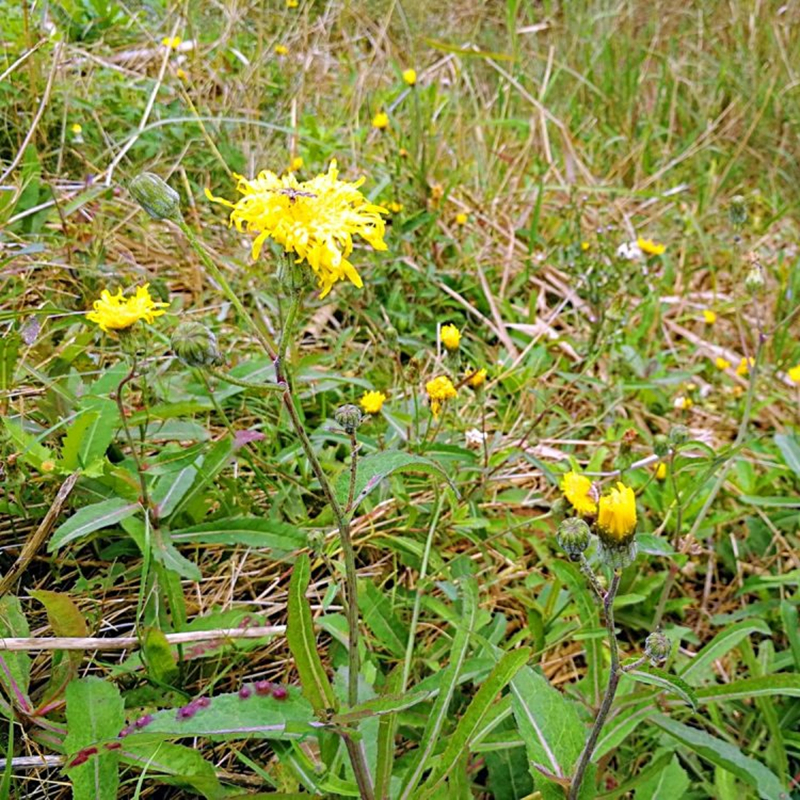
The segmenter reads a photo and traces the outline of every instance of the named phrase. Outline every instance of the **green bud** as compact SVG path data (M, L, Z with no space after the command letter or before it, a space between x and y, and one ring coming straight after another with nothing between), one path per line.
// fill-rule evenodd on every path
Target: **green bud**
M648 636L645 643L645 655L649 658L652 665L655 666L663 665L669 657L671 650L671 642L668 637L660 631L655 631Z
M155 219L169 219L177 222L181 219L180 200L179 194L158 176L152 173L146 172L138 175L131 182L129 186L130 192L148 214Z
M662 458L666 457L670 451L670 445L668 437L663 434L657 434L654 438L654 444L653 448L655 454Z
M586 550L590 542L590 529L587 523L582 519L578 517L571 517L562 521L557 531L556 537L559 545L567 554L571 560L578 560L579 556Z
M206 367L215 365L223 362L219 351L216 337L210 329L198 322L190 321L179 324L173 333L171 339L172 350L178 359L187 366L194 367Z
M638 546L635 538L631 537L628 541L618 542L601 538L599 541L598 553L600 558L607 566L613 570L619 570L623 569L631 564L635 561L638 551Z
M758 294L763 290L766 284L763 267L759 264L754 264L749 271L745 279L745 287L749 293L753 295Z
M739 228L743 226L747 220L747 210L745 198L741 195L736 195L731 198L731 204L729 210L729 216L732 226Z
M347 404L339 407L335 413L335 420L344 430L347 434L353 434L359 427L363 419L362 412L358 406L351 404Z
M669 441L672 446L676 447L686 443L690 437L690 431L685 425L675 425L670 429L669 436Z

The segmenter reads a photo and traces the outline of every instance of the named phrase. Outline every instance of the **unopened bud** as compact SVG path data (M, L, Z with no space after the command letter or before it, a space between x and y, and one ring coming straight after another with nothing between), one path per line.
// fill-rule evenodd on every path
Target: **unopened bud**
M675 425L670 429L669 436L669 443L673 446L679 446L686 443L690 437L690 431L685 425Z
M363 417L362 413L358 406L351 404L347 404L339 407L335 413L335 421L343 428L346 433L351 434L355 433L362 421Z
M221 363L222 359L217 344L217 339L212 331L199 322L189 321L179 325L174 332L171 339L172 350L180 361L189 367L207 367Z
M669 453L670 449L670 445L668 437L663 434L657 434L654 438L654 453L662 458L666 457Z
M732 225L738 228L743 226L747 220L747 209L745 199L742 195L736 195L731 198L729 212L729 217Z
M648 636L645 642L645 655L649 658L652 665L655 666L663 665L669 657L671 650L671 642L668 637L659 631L655 631Z
M749 271L745 279L745 287L749 293L754 295L759 293L764 289L766 282L765 280L763 267L758 264L754 264Z
M129 186L130 192L148 214L155 219L169 219L175 221L181 220L180 199L179 194L158 176L152 173L146 172L140 174L133 179Z
M586 550L590 542L590 529L587 523L582 519L578 517L571 517L562 521L557 531L556 537L559 545L572 560L578 560L579 556Z

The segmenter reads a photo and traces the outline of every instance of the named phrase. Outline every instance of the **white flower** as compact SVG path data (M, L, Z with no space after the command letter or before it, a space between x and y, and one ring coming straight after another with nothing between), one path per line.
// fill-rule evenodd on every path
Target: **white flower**
M476 428L465 431L466 447L481 447L484 443L486 435Z
M620 258L631 261L643 260L644 255L637 241L635 241L627 242L620 245L617 250L617 257Z

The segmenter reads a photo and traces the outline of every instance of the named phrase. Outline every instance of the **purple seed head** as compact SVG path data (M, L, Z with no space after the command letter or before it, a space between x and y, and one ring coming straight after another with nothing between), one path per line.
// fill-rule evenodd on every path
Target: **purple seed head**
M272 694L275 700L281 701L286 699L288 696L288 691L286 687L280 686L275 686L272 691Z
M137 729L141 729L145 727L151 723L154 719L152 714L148 714L138 719L134 723L134 727Z
M244 700L250 697L253 691L246 685L242 685L239 690L238 694L240 699Z
M270 694L272 689L272 684L268 681L264 680L260 680L255 683L255 690L256 694L262 696Z

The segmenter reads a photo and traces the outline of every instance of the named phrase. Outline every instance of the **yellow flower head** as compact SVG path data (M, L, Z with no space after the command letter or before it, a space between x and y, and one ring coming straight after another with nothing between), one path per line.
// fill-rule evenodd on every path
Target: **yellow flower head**
M286 56L289 52L288 47L282 44L277 44L274 49L275 54L279 56Z
M76 135L80 134L82 132L82 128L81 124L77 123L74 123L71 127L71 132Z
M300 170L304 165L304 160L301 156L297 156L292 159L288 168L288 172L295 172Z
M94 302L92 311L87 312L87 319L98 324L101 329L106 332L113 330L126 330L140 320L152 323L155 317L165 314L164 308L168 307L169 303L157 302L152 299L148 290L149 284L137 287L135 296L124 298L121 288L116 295L111 295L107 289L102 291L100 299Z
M446 376L440 376L426 383L426 389L431 405L431 409L434 417L438 417L442 404L447 400L457 397L457 391L450 378Z
M403 158L407 158L409 155L408 149L401 147L398 152L399 157Z
M789 378L789 380L796 384L800 384L800 363L788 370L787 374Z
M299 4L299 0L286 0L286 5L287 9L292 9L297 8Z
M181 38L177 36L172 37L164 37L161 42L163 46L173 50L177 50L180 46L182 42Z
M636 530L637 518L635 496L633 490L618 481L616 488L612 488L609 494L603 496L599 499L597 524L600 534L618 544L623 543L631 539Z
M717 314L713 310L709 309L705 309L702 311L705 323L709 325L713 325L717 319Z
M731 362L720 356L715 359L715 367L721 371L727 370L731 366Z
M666 248L664 244L657 243L650 239L645 239L639 236L637 243L640 250L647 255L660 256L665 252Z
M655 476L656 480L661 481L665 480L667 476L667 467L666 463L660 462L657 466L655 472Z
M476 389L482 386L486 381L488 373L484 367L471 373L467 380L469 386Z
M581 244L581 250L585 252L589 250L591 246L589 242L587 241L582 241Z
M458 349L460 342L461 336L460 332L456 326L452 324L447 324L441 327L440 334L441 341L447 349L453 351Z
M569 471L562 479L561 488L567 500L580 515L591 516L597 513L597 503L593 496L593 485L590 479L573 471Z
M384 112L378 112L373 118L371 126L379 130L385 130L389 125L389 119L388 115Z
M676 397L674 401L674 407L679 410L689 410L694 404L693 400L687 396L681 395Z
M388 204L388 208L391 213L396 214L402 211L404 207L403 204L396 201L392 201Z
M746 377L754 365L756 361L752 358L745 358L743 357L740 362L736 369L737 376L742 377Z
M185 81L188 79L188 75L185 70L181 69L183 68L178 68L176 71L176 76L181 80Z
M466 224L469 218L467 213L461 212L456 215L455 220L456 224L462 226Z
M384 240L385 224L381 214L389 213L383 207L369 203L359 189L365 179L349 182L339 180L337 165L333 160L327 173L300 183L292 173L281 177L270 171L262 171L253 181L237 175L237 189L243 196L235 203L213 196L206 188L206 197L232 209L229 220L237 229L257 234L252 247L252 258L257 259L265 241L270 238L297 257L297 263L307 262L316 274L322 298L326 296L336 282L347 279L360 289L363 285L361 277L348 259L354 248L353 236L357 234L377 250L387 250Z
M380 412L384 403L387 398L382 392L376 391L369 391L364 393L359 402L364 412L370 414L376 414Z
M406 84L413 87L417 81L417 73L412 67L403 71L402 76L403 79Z

